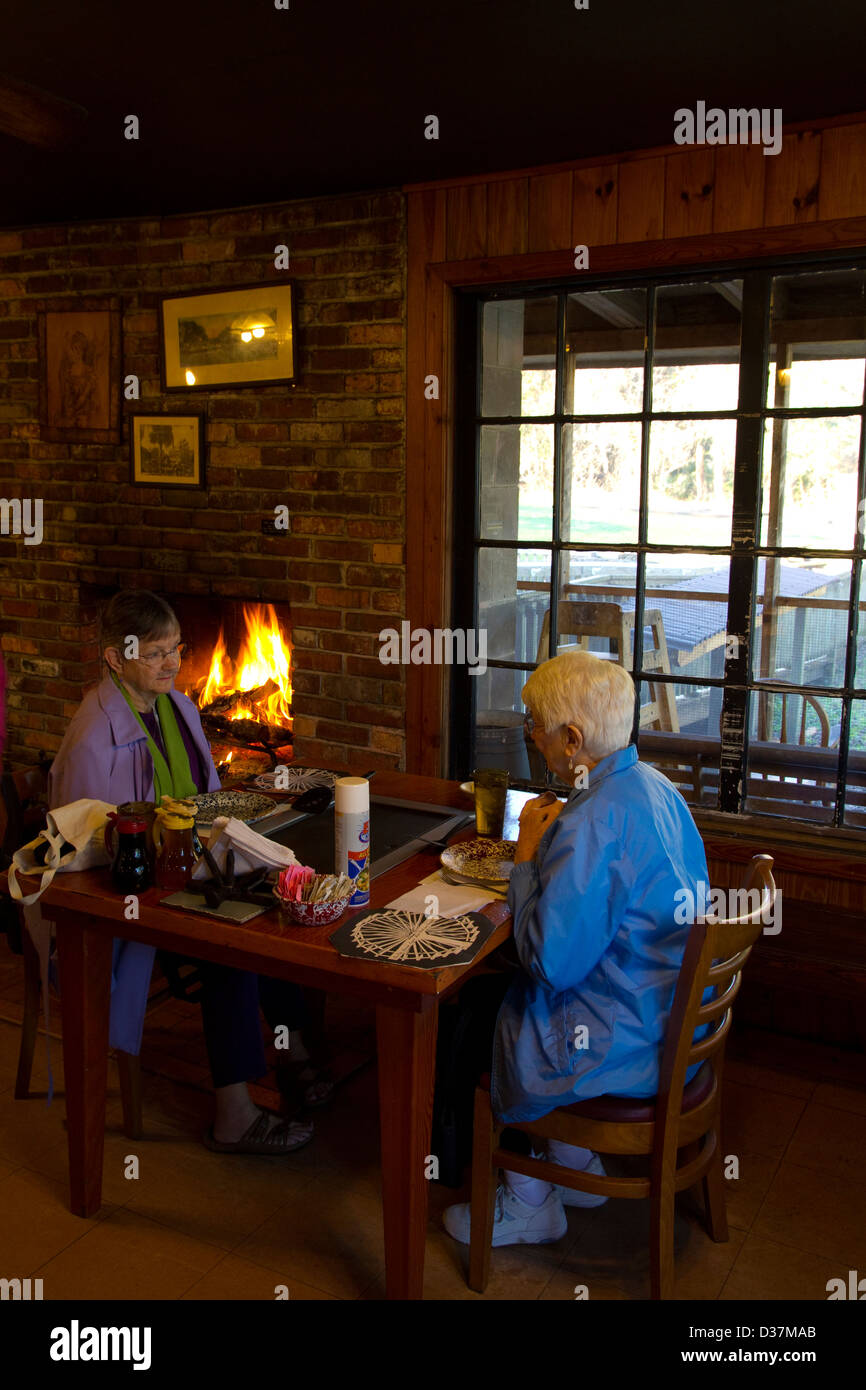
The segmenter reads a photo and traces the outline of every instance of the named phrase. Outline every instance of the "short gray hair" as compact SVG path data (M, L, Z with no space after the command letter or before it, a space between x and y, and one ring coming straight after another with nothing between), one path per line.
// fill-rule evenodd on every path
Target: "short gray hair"
M573 724L582 731L586 754L596 762L630 743L635 710L635 687L630 674L617 662L601 659L585 650L563 653L539 665L523 687L522 698L544 729L551 729Z
M136 636L140 642L164 638L180 627L176 614L167 601L151 591L143 589L118 591L108 603L102 615L101 630L101 649L112 647L123 652L126 639L131 635Z

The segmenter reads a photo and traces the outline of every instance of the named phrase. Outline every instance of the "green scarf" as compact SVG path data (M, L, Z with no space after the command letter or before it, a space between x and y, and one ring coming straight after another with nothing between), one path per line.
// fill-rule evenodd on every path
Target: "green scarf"
M154 768L154 799L158 806L163 795L183 798L197 795L197 788L193 781L189 760L178 725L171 699L167 694L159 694L156 698L156 708L168 758L168 763L153 740L131 698L116 674L112 672L112 679L125 698L133 714L146 736Z

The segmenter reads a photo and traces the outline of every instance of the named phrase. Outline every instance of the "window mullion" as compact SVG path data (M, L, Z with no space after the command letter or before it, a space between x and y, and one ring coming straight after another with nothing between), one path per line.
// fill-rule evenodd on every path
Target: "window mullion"
M724 812L740 813L746 784L748 744L748 685L751 678L751 640L754 629L756 565L755 546L758 538L761 497L762 415L769 349L769 278L758 271L743 276L743 290L738 411L740 415L737 429L733 485L732 547L730 570L724 692L720 726L719 809Z

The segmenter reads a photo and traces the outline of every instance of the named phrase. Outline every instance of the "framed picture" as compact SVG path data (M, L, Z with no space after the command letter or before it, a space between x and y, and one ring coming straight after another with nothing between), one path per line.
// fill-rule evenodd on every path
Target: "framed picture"
M205 488L205 413L177 415L129 412L131 481L134 485L187 488Z
M121 320L119 300L110 299L103 301L84 300L67 310L47 310L38 313L40 376L40 414L42 439L56 442L101 443L108 444L121 442L120 381L120 354Z
M163 390L180 391L286 383L295 380L293 282L282 281L201 292L191 296L163 296L161 302Z

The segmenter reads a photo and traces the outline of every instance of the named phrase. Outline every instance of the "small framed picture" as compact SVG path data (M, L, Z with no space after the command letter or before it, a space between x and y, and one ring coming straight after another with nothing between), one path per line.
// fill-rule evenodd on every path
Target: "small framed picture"
M295 378L293 282L283 281L200 292L194 295L163 296L160 303L163 389L168 392L291 383Z
M85 300L71 309L38 312L41 439L54 442L112 444L121 441L120 380L121 317L118 299Z
M136 485L201 489L205 487L205 413L177 415L146 413L129 413L131 482Z

